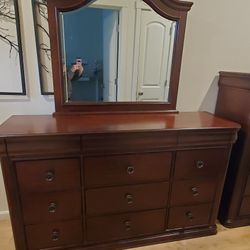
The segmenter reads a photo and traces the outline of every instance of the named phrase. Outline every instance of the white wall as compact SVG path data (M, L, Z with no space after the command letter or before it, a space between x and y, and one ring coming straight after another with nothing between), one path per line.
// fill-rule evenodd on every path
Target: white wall
M177 109L183 111L193 111L200 110L214 111L217 94L217 76L219 71L229 71L250 72L250 34L249 30L250 24L250 0L244 0L237 1L233 0L193 0L194 4L192 9L189 14L188 18L182 68L178 96Z
M194 0L194 6L189 14L188 19L180 84L179 91L177 109L181 111L196 111L200 109L213 111L215 103L217 91L216 83L216 76L220 70L225 70L249 72L250 68L250 32L248 31L250 26L250 0L244 0L239 1L231 0ZM48 100L40 95L38 71L36 54L31 1L20 1L21 15L24 43L24 50L26 65L26 78L29 94L29 99L20 101L0 101L0 123L13 114L51 114L54 110L54 106L53 101ZM0 178L0 217L2 212L7 210L7 205L4 193L2 180Z
M25 57L24 59L26 63L25 67L26 73L26 83L29 97L23 98L18 98L21 100L6 100L6 98L0 96L0 124L5 120L11 115L16 114L50 114L54 112L54 104L52 98L44 98L40 93L39 77L38 72L36 51L34 30L33 21L31 1L19 1L20 5L20 13L21 25L23 37L24 53ZM1 169L0 172L0 220L8 209L5 194L2 178ZM5 81L4 76L5 75L1 75L1 81Z

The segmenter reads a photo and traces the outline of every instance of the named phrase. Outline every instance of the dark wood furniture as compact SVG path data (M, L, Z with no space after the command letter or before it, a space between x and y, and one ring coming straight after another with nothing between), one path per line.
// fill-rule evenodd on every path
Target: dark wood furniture
M220 72L219 91L216 109L216 115L235 121L241 124L242 128L239 133L239 138L233 149L228 172L224 189L219 216L221 223L228 227L234 227L248 225L250 224L250 74L227 72Z
M193 113L165 114L90 115L32 116L13 116L0 127L0 150L1 162L8 200L15 241L17 250L46 249L122 249L129 247L207 235L216 233L216 219L226 171L232 145L235 140L239 125L206 113Z
M51 39L56 111L55 116L13 116L0 127L0 152L1 162L8 200L15 242L17 250L50 249L70 249L74 250L87 249L119 249L186 238L216 234L215 223L232 145L235 141L240 126L236 123L219 118L207 113L178 113L175 109L187 13L193 3L171 0L145 0L154 10L163 16L175 21L177 25L176 32L170 81L170 96L168 102L158 103L66 103L63 95L62 66L60 51L58 16L59 12L72 10L90 3L90 0L48 0L49 20Z

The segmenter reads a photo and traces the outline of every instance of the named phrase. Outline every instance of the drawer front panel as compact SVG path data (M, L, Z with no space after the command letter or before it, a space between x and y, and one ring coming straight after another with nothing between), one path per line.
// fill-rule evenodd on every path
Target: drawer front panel
M58 191L76 188L80 187L80 159L62 159L44 160L26 161L16 162L16 168L18 181L21 192L35 192L54 191Z
M165 218L165 210L157 210L153 211L118 215L103 217L88 218L87 222L87 241L108 241L114 239L123 239L132 237L136 236L159 233L164 231L165 223L164 224Z
M245 189L244 195L250 195L250 174L248 177L247 183Z
M25 195L21 198L22 202L22 207L25 225L31 224L35 224L42 223L49 221L56 221L72 219L81 219L81 194L80 190L78 191L72 191L58 192L39 194Z
M38 136L15 138L7 138L8 152L9 156L16 157L25 155L27 156L31 155L33 156L44 155L67 154L76 154L80 153L81 144L80 143L80 136L71 136Z
M217 131L202 129L199 131L196 130L192 131L186 130L180 131L179 135L179 144L183 146L198 145L196 146L205 145L212 145L210 146L219 145L223 145L235 142L237 138L235 132L235 130L227 129L219 130Z
M171 206L185 205L189 205L208 202L212 202L213 200L216 189L216 180L212 179L200 179L198 180L193 180L177 181L173 183L173 188L171 198Z
M192 178L196 176L215 176L219 174L224 172L227 166L229 151L227 148L223 149L211 149L193 150L181 151L177 152L176 160L175 175L175 179L179 179Z
M161 153L150 153L146 154L126 155L110 156L104 157L86 158L84 162L85 168L85 180L87 188L94 187L116 185L120 185L133 184L157 181L165 181L169 179L170 172L172 159L172 152L163 152Z
M59 246L74 245L81 244L83 240L83 236L82 223L81 221L69 221L67 222L57 223L37 225L27 226L26 229L27 240L29 249L40 249Z
M240 216L248 215L249 217L250 213L250 197L245 197L242 201L240 209Z
M211 205L209 204L201 204L203 205L194 206L176 207L170 208L169 216L168 229L181 228L194 226L207 225L209 224L209 220L211 209Z
M94 189L86 191L86 199L87 215L99 215L104 214L125 212L132 211L143 210L156 209L163 208L167 206L169 184L170 183L165 182L161 183L130 186L126 186L111 188Z
M156 152L170 148L177 145L178 140L177 131L152 131L150 132L143 132L113 133L97 135L86 135L82 137L82 146L83 150L86 155L95 155L104 154L109 155L115 153L127 153L136 152L140 153L150 150ZM143 124L138 123L138 129L142 129L141 125ZM144 122L143 126L147 126ZM148 124L151 128L152 124ZM114 128L112 124L112 129ZM162 125L165 127L165 124Z

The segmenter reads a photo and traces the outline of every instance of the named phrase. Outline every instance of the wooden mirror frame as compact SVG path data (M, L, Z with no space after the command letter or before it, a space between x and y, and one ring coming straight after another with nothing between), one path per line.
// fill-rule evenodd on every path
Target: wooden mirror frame
M62 113L75 112L93 113L106 112L154 112L175 111L176 107L178 88L180 75L183 47L187 15L193 4L192 2L187 2L176 0L142 0L146 3L160 15L166 18L177 22L175 39L172 63L169 93L169 99L165 102L102 102L98 103L94 102L65 102L63 91L63 70L61 56L61 52L59 12L65 12L74 10L96 1L97 0L47 0L48 4L48 16L50 35L52 58L53 79L55 99L55 106L56 114Z

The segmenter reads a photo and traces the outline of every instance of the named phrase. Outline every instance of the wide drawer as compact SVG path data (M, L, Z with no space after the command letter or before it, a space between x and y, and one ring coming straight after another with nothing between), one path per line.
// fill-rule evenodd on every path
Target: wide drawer
M65 190L80 187L80 160L76 158L70 159L56 159L46 160L24 161L16 162L16 167L17 177L19 185L21 192L33 192L56 191Z
M209 178L210 179L199 179L179 181L174 182L171 197L171 206L185 205L189 205L208 202L212 202L214 198L214 196L216 189L217 180Z
M201 176L215 176L219 174L219 173L223 173L226 169L229 153L229 148L216 148L214 149L207 149L191 150L181 151L177 152L176 159L175 173L174 175L175 179L180 179L191 178Z
M244 197L242 201L239 214L240 214L240 216L248 215L249 217L250 213L250 196L248 197Z
M211 204L201 204L203 205L190 206L178 207L174 207L170 208L169 215L168 225L168 229L181 228L196 226L207 225L209 224L209 221L211 209Z
M81 195L81 190L75 191L70 191L58 192L46 193L32 194L22 195L22 206L24 221L25 224L35 224L42 223L50 221L56 221L72 219L81 219L81 202L82 204Z
M160 153L134 154L135 155L124 155L101 157L89 157L84 160L85 174L85 183L88 188L92 187L96 187L116 185L121 185L142 183L149 182L165 181L169 179L170 172L172 159L172 152L162 152Z
M250 195L250 174L248 177L247 183L245 189L244 195Z
M83 237L82 222L75 220L66 222L46 224L27 226L26 229L26 233L28 245L30 250L36 249L40 249L59 246L63 246L66 250L68 245L77 245L83 242Z
M164 231L165 223L165 210L156 210L152 211L136 213L132 213L102 217L95 217L87 219L87 241L108 241L114 239L123 239L143 235L147 235L159 233Z
M97 215L113 213L117 213L133 211L140 210L146 210L163 208L167 206L169 183L164 181L163 183L143 184L144 185L128 186L116 187L96 189L86 190L86 199L87 215Z

